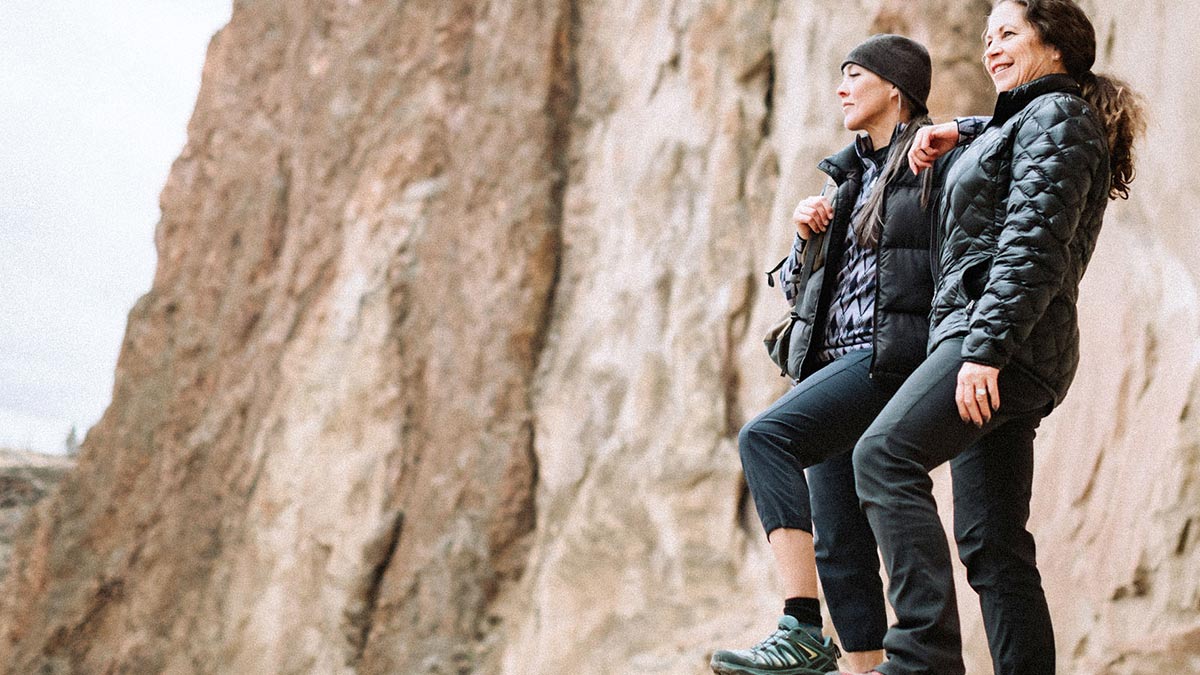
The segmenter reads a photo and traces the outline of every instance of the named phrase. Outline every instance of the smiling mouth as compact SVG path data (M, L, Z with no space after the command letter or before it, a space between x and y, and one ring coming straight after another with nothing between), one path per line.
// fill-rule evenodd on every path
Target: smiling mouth
M991 73L994 76L1007 69L1011 67L1011 64L1000 64L992 66Z

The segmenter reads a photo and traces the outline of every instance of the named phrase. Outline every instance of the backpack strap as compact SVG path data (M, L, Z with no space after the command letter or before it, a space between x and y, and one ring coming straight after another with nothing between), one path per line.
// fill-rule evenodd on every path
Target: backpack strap
M770 288L775 286L774 276L782 267L786 262L790 256L790 254L782 259L770 270L766 272L767 280L767 284Z

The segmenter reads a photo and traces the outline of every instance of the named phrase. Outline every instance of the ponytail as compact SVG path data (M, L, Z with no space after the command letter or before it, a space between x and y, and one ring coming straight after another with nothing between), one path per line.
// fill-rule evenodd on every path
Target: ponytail
M922 112L918 117L911 119L901 134L891 145L884 166L853 227L859 244L865 247L873 248L879 244L883 226L883 204L887 186L901 171L908 170L907 155L919 128L933 123L927 112ZM921 209L927 209L933 182L933 170L922 172ZM905 95L905 102L910 110L924 110L923 106L917 105Z
M1080 84L1082 97L1096 109L1105 128L1110 156L1111 178L1109 199L1128 199L1130 184L1135 177L1134 154L1133 147L1135 139L1146 130L1146 118L1142 98L1124 82L1118 79L1088 72L1075 77Z

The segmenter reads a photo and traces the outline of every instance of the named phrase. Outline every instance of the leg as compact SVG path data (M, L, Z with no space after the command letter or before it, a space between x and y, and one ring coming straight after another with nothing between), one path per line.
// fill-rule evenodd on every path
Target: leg
M960 419L953 399L961 362L961 340L950 340L939 346L898 391L863 436L853 453L858 494L878 542L890 578L889 596L898 620L883 640L890 660L878 669L886 675L960 675L964 672L949 550L932 495L932 482L927 472L938 465L955 457L987 432L1016 417L1041 416L1052 396L1013 368L1003 370L1000 379L1002 407L982 430Z
M808 487L803 468L834 454L847 454L858 437L890 397L893 389L869 378L870 351L863 350L837 359L798 385L743 428L739 436L739 449L746 479L784 581L786 597L800 599L799 616L810 612L816 615L804 621L818 624L812 632L790 615L780 618L779 630L750 650L719 650L713 654L711 666L718 673L764 673L768 672L811 673L819 675L836 668L836 648L828 638L818 643L820 616L815 600L817 587Z
M887 402L893 390L869 378L870 350L859 350L832 362L796 386L742 428L739 434L738 443L744 474L765 532L769 535L779 528L812 531L809 491L803 469L829 457L850 451L859 437Z
M814 558L814 538L812 534L802 529L790 528L777 528L768 535L768 540L782 583L785 598L817 598L817 572L812 562Z
M816 571L814 562L809 488L803 469L833 455L848 453L861 433L887 401L892 392L891 388L873 381L869 375L871 351L861 350L837 359L796 386L765 411L745 425L739 435L739 450L746 479L774 553L787 597L816 597Z
M967 569L969 583L979 595L996 675L1053 675L1055 668L1055 651L1052 624L1036 563L1034 539L1027 529L1033 472L1033 443L1038 419L1017 418L990 432L952 462L955 534L960 557Z
M833 622L844 650L847 664L856 672L867 672L884 660L882 642L888 626L882 584L879 572L880 564L874 536L858 502L851 456L847 453L832 457L809 468L807 472L815 537L815 556L821 582Z

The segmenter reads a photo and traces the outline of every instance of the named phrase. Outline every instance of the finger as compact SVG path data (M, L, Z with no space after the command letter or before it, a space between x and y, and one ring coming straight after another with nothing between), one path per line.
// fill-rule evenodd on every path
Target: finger
M966 398L964 394L966 390L964 383L960 380L957 385L955 398L960 418L965 422L971 422L970 415L967 408Z
M980 400L977 391L977 386L973 383L968 381L964 381L964 390L963 394L965 401L965 406L970 417L970 421L978 427L983 425L985 421L980 408Z
M931 139L931 127L923 127L918 130L914 140L913 148L917 149L922 149L928 147Z
M990 406L992 411L998 410L1000 406L1000 396L998 384L998 378L997 374L988 377L986 384Z
M920 169L917 157L920 150L918 143L920 138L918 136L908 154L908 161L910 169L914 175L919 173Z
M912 148L908 148L908 168L910 168L913 173L917 173L917 154L920 149L920 145L917 144L921 140L918 136L917 141L912 141Z
M968 407L968 411L970 414L972 423L981 428L987 422L980 407L978 398L972 395L969 399Z
M915 156L922 144L922 140L924 133L924 129L919 129L912 145L909 150L907 157L910 169L915 173L917 172L917 167L915 161Z
M977 424L981 426L991 420L993 410L989 402L989 392L985 381L978 381L977 377L977 381L971 384L971 391L973 399L975 403L975 408L978 412L979 418Z
M813 212L812 226L819 231L823 231L828 227L829 219L826 213L822 209L818 209Z
M924 147L915 147L909 155L910 163L914 174L918 174L931 166L927 149Z

